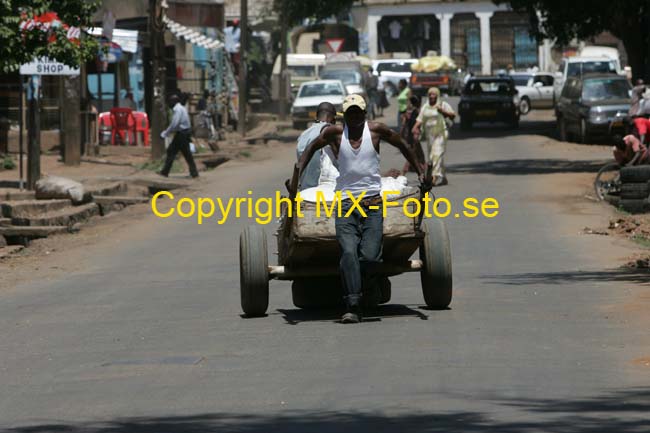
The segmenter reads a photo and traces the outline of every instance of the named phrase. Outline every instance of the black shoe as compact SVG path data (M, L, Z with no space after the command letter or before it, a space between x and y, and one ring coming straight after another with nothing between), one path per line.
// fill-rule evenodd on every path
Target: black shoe
M355 324L360 322L361 320L357 314L350 312L348 312L343 315L341 319L341 323L346 324Z
M163 177L168 177L168 174L166 174L161 171L158 171L155 173Z

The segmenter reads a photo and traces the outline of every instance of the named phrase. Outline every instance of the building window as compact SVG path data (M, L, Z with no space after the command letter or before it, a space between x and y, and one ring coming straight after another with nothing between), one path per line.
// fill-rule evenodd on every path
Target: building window
M480 39L480 20L472 13L463 13L454 15L451 21L451 57L459 68L476 71L481 70Z
M538 64L538 47L536 41L530 36L528 20L526 16L513 12L496 12L491 19L491 34L492 70L505 69L512 66L515 69L526 69Z
M417 58L425 56L428 51L436 51L439 55L440 51L440 25L438 20L435 15L424 15L420 16L385 16L378 22L378 53L403 52L408 52L413 57Z

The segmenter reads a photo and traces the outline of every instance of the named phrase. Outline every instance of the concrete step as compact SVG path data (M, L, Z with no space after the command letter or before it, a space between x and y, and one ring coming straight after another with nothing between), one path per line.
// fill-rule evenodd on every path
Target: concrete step
M0 217L0 226L7 226L11 225L11 218L8 218Z
M149 197L129 196L97 196L94 201L99 205L100 213L102 216L115 211L119 211L128 206L136 204L145 203L149 202Z
M53 234L70 232L69 227L65 226L40 226L42 227L35 226L31 227L17 226L11 226L7 227L0 227L0 235L4 237L9 245L23 245L28 246L32 239L48 237Z
M93 197L117 195L127 192L128 187L126 182L116 181L113 182L109 182L83 185L86 189Z
M49 212L53 212L72 205L70 199L56 199L54 200L31 200L9 201L1 203L2 215L7 218L24 218Z
M34 191L28 191L24 190L22 191L18 189L12 188L0 188L0 201L5 201L28 200L35 200L35 195Z
M99 206L95 203L88 203L80 206L71 206L46 212L42 214L26 216L27 217L16 217L12 218L12 223L16 226L71 226L77 223L86 221L92 217L99 214Z

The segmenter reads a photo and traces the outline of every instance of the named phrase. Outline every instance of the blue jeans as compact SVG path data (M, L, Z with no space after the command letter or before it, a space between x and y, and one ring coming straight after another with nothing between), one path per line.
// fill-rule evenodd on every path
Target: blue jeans
M377 269L382 260L383 228L383 217L380 202L378 210L371 210L366 206L360 205L366 214L364 218L356 208L346 219L345 215L352 206L351 200L343 200L341 204L342 209L341 216L335 219L336 236L341 249L340 272L344 289L346 302L348 307L359 306L363 289L373 287L377 279Z

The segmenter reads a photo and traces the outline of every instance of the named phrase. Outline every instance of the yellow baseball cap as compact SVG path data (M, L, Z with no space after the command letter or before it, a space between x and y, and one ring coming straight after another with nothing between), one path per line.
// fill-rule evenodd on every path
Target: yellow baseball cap
M364 98L360 95L356 94L351 94L344 98L342 107L344 113L350 108L354 106L358 107L365 112L366 108L366 102Z

